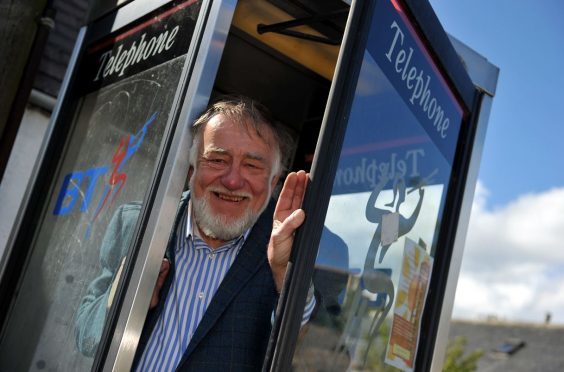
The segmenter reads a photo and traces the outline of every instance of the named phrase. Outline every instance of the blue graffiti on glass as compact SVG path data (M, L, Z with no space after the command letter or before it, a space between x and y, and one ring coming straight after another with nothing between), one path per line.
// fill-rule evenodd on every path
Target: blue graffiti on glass
M93 194L99 179L111 169L112 169L110 177L104 186L104 191L95 211L90 225L93 223L102 211L108 204L108 200L111 205L122 189L127 179L127 175L121 172L125 164L140 147L145 137L148 127L156 119L157 111L151 115L142 128L138 133L132 136L128 135L122 138L115 152L112 157L111 165L105 165L88 169L84 171L75 171L68 174L64 177L58 197L52 214L59 216L70 213L74 208L78 200L82 199L80 208L80 212L86 212L92 201ZM86 185L86 189L84 193L81 188L82 184Z

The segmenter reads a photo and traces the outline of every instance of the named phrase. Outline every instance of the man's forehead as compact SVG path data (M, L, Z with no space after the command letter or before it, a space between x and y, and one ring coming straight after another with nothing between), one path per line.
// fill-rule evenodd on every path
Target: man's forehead
M234 149L225 148L217 146L212 143L205 145L203 151L203 155L215 154L233 156L234 154ZM266 154L262 153L258 151L254 151L247 149L237 149L240 154L244 157L251 159L261 160L266 162L267 160Z
M264 123L256 124L251 117L233 117L220 113L211 118L206 124L205 131L214 132L219 132L225 129L229 129L233 130L237 133L240 133L256 139L260 140L270 146L274 139L274 133L272 128L268 124Z
M208 145L207 143L203 150L204 154L214 153L223 154L227 154L228 152L228 150L224 148L217 146L212 143L209 143Z

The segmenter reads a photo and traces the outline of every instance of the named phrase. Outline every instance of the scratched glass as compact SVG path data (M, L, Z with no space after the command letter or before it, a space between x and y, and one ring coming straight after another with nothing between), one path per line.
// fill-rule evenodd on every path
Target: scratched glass
M437 234L439 230L463 113L406 18L397 2L388 0L377 3L335 178L315 267L313 282L322 300L317 313L301 336L292 362L295 370L320 371L366 370L374 371L412 370L417 348L420 323L432 270L433 258L441 248L437 246Z
M123 205L142 205L152 181L157 161L161 157L164 136L195 23L201 2L183 1L175 3L163 17L141 20L132 31L118 31L115 43L109 46L105 39L88 48L82 63L88 67L79 72L79 85L70 93L80 96L78 107L75 112L70 139L63 153L43 210L42 220L33 241L32 253L6 331L0 345L0 369L17 371L28 370L81 371L90 370L104 324L114 274L106 278L105 282L92 283L103 271L119 265L129 246L129 237L119 243L123 248L122 254L105 255L100 251L107 247L107 227L116 211ZM81 322L79 306L88 300L101 311L88 320L89 336L81 336L77 324ZM136 214L129 228L134 229ZM100 292L98 298L92 288ZM88 86L88 80L97 82Z

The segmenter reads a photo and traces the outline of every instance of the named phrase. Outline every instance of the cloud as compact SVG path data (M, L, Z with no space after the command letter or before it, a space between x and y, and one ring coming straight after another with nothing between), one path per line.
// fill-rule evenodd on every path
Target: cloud
M493 210L487 209L488 191L482 184L478 183L469 226L467 239L455 301L453 317L478 319L490 315L509 320L543 321L546 313L551 311L554 322L564 323L564 208L564 188L556 188L540 193L525 194L503 207Z

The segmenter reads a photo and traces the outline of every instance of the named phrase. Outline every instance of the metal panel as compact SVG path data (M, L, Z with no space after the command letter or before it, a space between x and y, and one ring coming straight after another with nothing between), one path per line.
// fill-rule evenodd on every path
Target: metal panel
M443 364L445 359L448 342L450 322L452 315L456 290L461 266L466 238L481 160L487 130L487 126L499 75L499 68L488 62L486 58L482 56L454 37L448 35L456 51L459 55L474 85L482 92L475 138L463 196L457 232L455 239L447 283L445 290L431 367L431 371L442 371Z
M449 34L449 38L462 61L472 81L476 87L493 97L495 95L499 72L499 68L489 63L487 59L454 37Z

